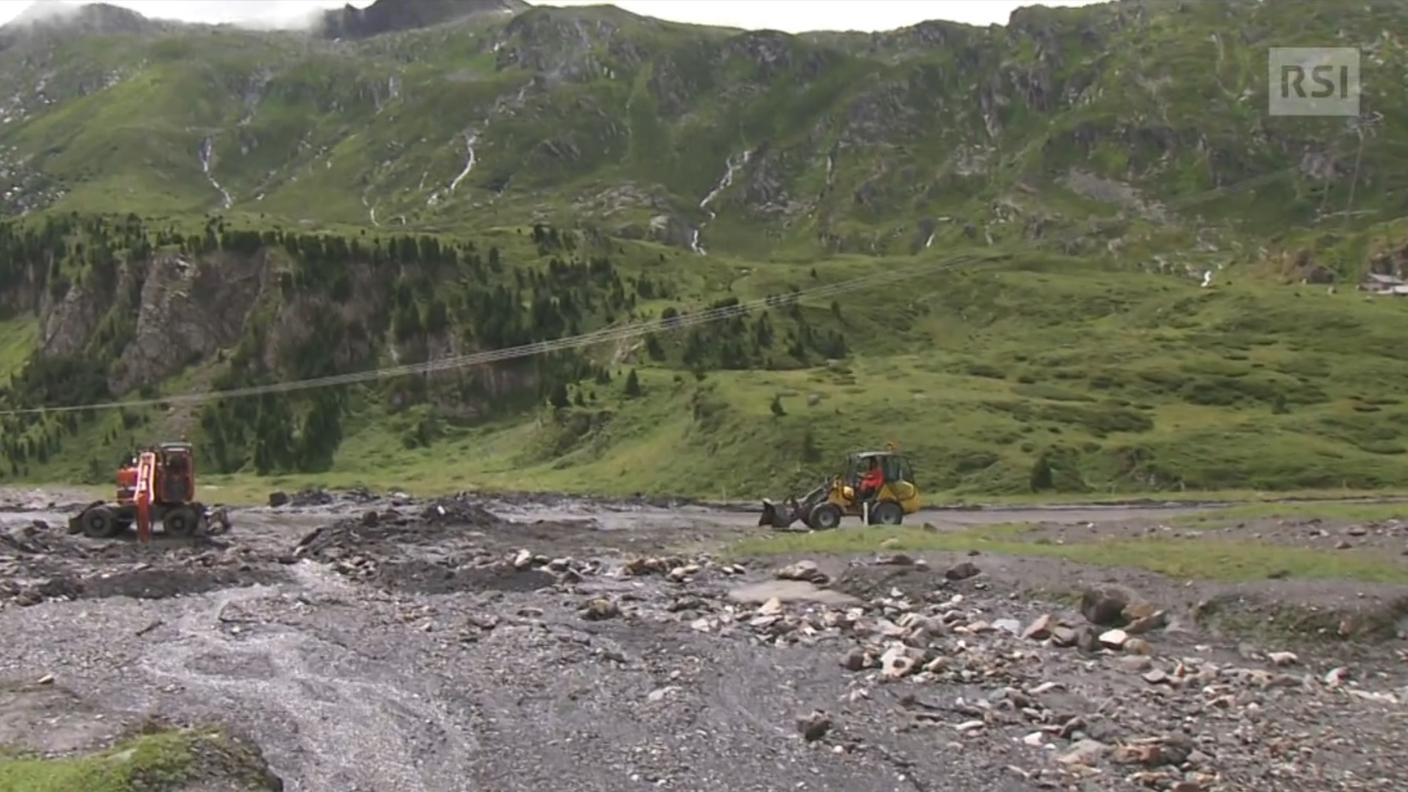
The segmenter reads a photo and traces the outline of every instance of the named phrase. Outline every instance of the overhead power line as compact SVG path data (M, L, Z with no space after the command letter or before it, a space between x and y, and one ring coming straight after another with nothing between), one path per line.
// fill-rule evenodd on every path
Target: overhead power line
M985 255L972 254L880 272L760 299L659 319L612 327L568 337L422 362L301 380L153 398L108 401L79 405L66 405L0 410L0 417L8 417L173 405L185 405L354 384L390 378L458 369L588 347L718 322L744 315L753 310L809 299L840 296L871 287L1010 256L1011 252L997 251ZM1299 170L1295 166L1193 194L1164 204L1164 210L1177 210L1216 197L1270 183ZM1084 230L1075 229L1039 240L1047 246L1081 236Z
M675 316L602 329L573 336L427 361L336 375L228 389L140 399L120 400L83 404L0 410L1 417L192 404L355 384L397 377L460 369L633 339L654 333L669 332L723 321L748 314L754 310L812 299L841 296L863 289L946 270L981 261L1002 258L1002 254L958 256L944 261L876 272L854 278L772 296Z

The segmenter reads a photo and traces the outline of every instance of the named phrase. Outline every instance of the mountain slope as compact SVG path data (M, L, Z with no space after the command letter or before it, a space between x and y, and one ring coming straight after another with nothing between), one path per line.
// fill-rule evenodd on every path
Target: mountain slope
M320 35L159 24L60 24L0 49L0 275L0 374L14 377L0 405L57 405L245 387L468 355L764 297L769 305L716 324L429 376L207 404L3 420L0 475L107 479L110 462L147 435L192 434L217 472L396 476L401 482L754 495L804 480L847 447L900 439L921 458L925 487L958 492L1408 485L1408 419L1399 393L1408 379L1399 333L1408 303L1326 291L1371 271L1408 275L1408 102L1400 88L1408 56L1392 2L1119 2L1073 9L1023 8L1002 28L932 22L889 33L789 35L673 24L616 10L382 0L361 12L333 12ZM1365 90L1361 119L1276 118L1265 115L1265 47L1333 42L1361 47ZM808 296L808 289L897 269L906 279Z
M1405 56L1392 3L1344 3L1343 14L1306 0L1264 3L1115 3L1070 10L1024 9L1004 29L935 24L883 35L792 36L700 28L637 17L611 8L532 8L513 14L470 14L445 25L330 45L295 35L191 28L137 35L87 35L5 58L10 115L0 134L16 175L43 173L50 189L21 189L10 207L116 211L195 212L225 209L345 223L399 222L432 227L475 227L495 215L537 216L563 224L587 223L687 247L696 230L715 249L757 253L784 244L808 251L906 252L932 228L954 238L966 223L1010 235L993 203L1014 204L1026 224L1068 228L1089 217L1137 210L1260 175L1269 177L1253 201L1229 199L1228 206L1257 232L1270 223L1303 223L1348 203L1350 174L1358 160L1353 210L1395 217L1404 210L1403 181L1394 175L1406 131L1401 76ZM1356 41L1365 46L1366 111L1381 114L1360 152L1356 135L1339 120L1266 118L1264 47L1314 41ZM445 4L385 0L361 12L416 25L448 14Z

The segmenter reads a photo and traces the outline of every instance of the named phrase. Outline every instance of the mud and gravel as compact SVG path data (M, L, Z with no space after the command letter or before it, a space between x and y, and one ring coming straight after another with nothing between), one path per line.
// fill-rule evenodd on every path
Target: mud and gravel
M1394 601L1396 588L1280 580L1226 587L1054 560L933 554L835 559L723 559L717 549L752 530L755 517L704 506L465 496L429 502L361 493L321 494L232 513L233 531L204 542L96 542L61 531L63 507L37 493L0 516L0 678L0 744L57 754L100 746L146 720L221 725L251 738L287 790L904 790L1398 790L1408 743L1408 642L1312 640L1213 632L1198 614L1212 603L1295 600L1311 607ZM1047 523L1080 529L1104 515L1108 532L1124 531L1140 509L1035 511ZM1087 588L1118 604L1112 624L1092 625L1082 603L1062 596ZM1011 512L940 514L965 521L1011 522Z

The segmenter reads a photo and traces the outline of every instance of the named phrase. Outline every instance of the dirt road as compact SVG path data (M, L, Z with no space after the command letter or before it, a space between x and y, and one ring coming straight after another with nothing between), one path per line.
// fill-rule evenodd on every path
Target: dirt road
M45 752L100 746L152 716L184 723L222 723L252 737L287 790L862 790L1179 789L1389 789L1404 750L1408 681L1398 645L1299 647L1293 663L1269 654L1279 649L1206 633L1173 603L1178 583L1024 558L833 559L776 581L779 560L730 565L701 552L660 559L679 548L713 548L756 529L754 515L700 508L669 509L553 500L448 500L434 503L354 497L298 508L237 510L232 534L196 544L93 542L58 529L64 512L30 501L0 518L0 673L2 743ZM1136 651L1121 649L1075 607L1022 596L1043 575L1075 587L1119 582L1169 608ZM1168 518L1175 510L1122 508L940 512L922 518L942 527L1035 519L1074 525ZM797 721L816 710L831 724L810 741Z

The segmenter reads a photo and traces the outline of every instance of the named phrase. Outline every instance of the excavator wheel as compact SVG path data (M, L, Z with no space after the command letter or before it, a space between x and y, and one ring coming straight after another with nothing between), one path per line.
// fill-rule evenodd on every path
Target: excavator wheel
M199 519L194 509L188 506L174 507L165 513L162 522L166 534L171 537L178 538L186 538L191 536L195 533L198 526Z
M891 501L876 503L870 510L870 517L872 524L887 525L893 526L902 524L904 515L903 509L898 503Z
M111 508L104 506L98 506L85 511L80 519L83 532L87 537L97 539L105 539L110 538L114 535L116 527L116 516Z

